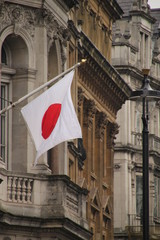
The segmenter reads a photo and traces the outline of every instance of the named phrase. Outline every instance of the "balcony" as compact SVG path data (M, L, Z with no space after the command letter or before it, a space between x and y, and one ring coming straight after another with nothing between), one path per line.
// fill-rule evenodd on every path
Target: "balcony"
M136 215L132 214L130 215L128 215L128 226L126 228L127 234L128 232L128 239L131 240L131 239L134 240L134 239L137 240L142 239L143 234L142 219ZM149 220L150 236L150 240L155 239L160 239L160 218L158 219L159 218L150 217Z
M160 138L156 136L153 134L149 134L149 148L150 152L153 152L160 153ZM139 150L142 149L142 135L141 133L133 132L132 133L132 143L135 148Z
M38 236L44 231L52 232L52 237L54 232L59 234L62 230L69 239L76 239L77 233L79 237L78 239L90 239L91 234L88 230L88 225L86 219L86 199L88 191L71 182L69 176L60 175L56 176L52 175L48 175L22 174L9 172L3 169L0 169L0 176L1 180L0 189L0 223L1 233L5 234L6 231L15 230L16 225L22 230L29 227L31 232Z

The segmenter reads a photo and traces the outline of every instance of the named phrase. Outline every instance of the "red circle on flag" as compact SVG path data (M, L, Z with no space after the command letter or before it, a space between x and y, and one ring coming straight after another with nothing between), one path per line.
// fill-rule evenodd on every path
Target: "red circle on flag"
M57 103L55 104L53 104L49 106L45 113L43 117L41 126L42 130L42 137L45 139L47 139L50 135L55 127L56 124L60 114L61 110L61 104Z

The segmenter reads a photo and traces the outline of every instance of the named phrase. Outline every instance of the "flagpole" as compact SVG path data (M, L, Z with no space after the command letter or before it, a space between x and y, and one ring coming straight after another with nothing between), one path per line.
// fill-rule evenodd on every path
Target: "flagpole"
M47 82L42 85L26 95L21 98L8 106L0 111L0 115L5 112L9 110L17 105L28 98L41 90L51 84L55 81L62 77L77 67L79 67L82 63L86 62L86 59L82 59L82 60L83 61L79 62L70 68L60 74L54 78Z

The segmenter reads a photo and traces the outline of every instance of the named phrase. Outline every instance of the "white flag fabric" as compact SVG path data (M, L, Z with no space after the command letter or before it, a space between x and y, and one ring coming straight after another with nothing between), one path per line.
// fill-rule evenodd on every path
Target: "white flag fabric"
M36 157L35 164L37 163L37 159L45 152L50 149L62 142L73 139L78 138L82 138L82 134L80 125L78 121L77 117L72 100L71 95L71 85L74 74L74 69L60 80L47 90L28 104L21 109L22 114L28 126L31 135L35 144L36 149L37 153Z

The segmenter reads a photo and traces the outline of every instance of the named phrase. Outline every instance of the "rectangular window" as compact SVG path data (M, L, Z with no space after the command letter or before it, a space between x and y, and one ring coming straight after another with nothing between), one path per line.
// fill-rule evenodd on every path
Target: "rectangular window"
M143 193L143 185L142 176L136 176L136 212L137 216L141 217L143 213L142 214L142 209Z
M148 55L149 47L149 40L148 35L145 34L145 40L144 53L144 67L147 68L149 67L148 62L149 57L148 59L148 57L149 53Z
M140 59L142 66L142 68L148 68L149 66L148 67L149 52L149 39L148 35L142 32L140 32Z
M154 217L156 218L160 218L160 199L159 201L160 197L160 178L155 177L154 180L155 193L155 197L154 210Z
M144 49L144 37L142 36L144 36L142 32L140 32L140 61L142 66L143 66L144 52L143 47Z
M8 133L7 128L8 130L7 125L7 114L6 112L2 114L1 113L0 120L1 128L0 130L1 140L0 144L1 142L0 153L0 157L1 157L3 162L5 162L7 158L7 143ZM2 109L6 107L7 105L8 93L8 89L7 84L5 84L1 83L1 105L0 103L1 109Z

